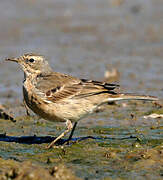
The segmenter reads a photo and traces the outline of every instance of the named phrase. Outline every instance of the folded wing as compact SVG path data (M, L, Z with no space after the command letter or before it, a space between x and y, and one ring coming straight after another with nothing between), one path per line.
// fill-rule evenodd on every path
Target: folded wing
M91 96L97 95L98 94L105 93L116 94L116 92L114 90L120 85L106 83L104 82L95 81L83 79L78 79L71 76L68 76L64 74L58 73L54 73L50 75L43 75L38 77L37 79L37 83L36 88L38 88L43 94L44 92L44 97L45 97L47 101L51 101L55 103L55 102L63 100L66 98L85 98Z

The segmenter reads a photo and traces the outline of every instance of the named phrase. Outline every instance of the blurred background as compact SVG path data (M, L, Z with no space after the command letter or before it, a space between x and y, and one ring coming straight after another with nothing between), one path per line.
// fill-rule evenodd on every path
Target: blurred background
M6 0L0 2L0 99L0 103L10 110L14 116L23 116L19 119L24 120L25 111L22 102L22 86L23 74L16 64L2 61L7 57L16 57L25 53L33 52L44 55L49 61L55 71L66 73L82 78L101 80L105 80L109 82L116 82L121 85L122 91L153 95L163 99L163 0L37 0ZM131 103L129 108L125 103L120 106L112 107L105 113L99 116L95 115L80 122L85 129L78 129L75 136L90 135L92 131L86 131L86 127L92 128L92 126L100 125L100 128L105 127L119 127L123 126L130 129L133 125L156 126L156 120L147 120L143 119L144 112L150 112L154 106L149 103L136 106L138 104ZM44 135L53 135L62 132L53 123L47 122L44 124L41 120L36 129L36 125L31 121L27 122L18 121L17 127L10 124L10 128L5 121L0 127L1 132L7 131L11 135L27 135L31 134ZM14 157L23 160L29 157L25 154L31 152L38 162L39 157L36 158L36 152L44 151L35 146L25 147L21 145L11 148L8 153L2 150L3 158L10 157L15 150ZM153 138L161 140L161 129L153 131L149 129L148 133L145 131L146 137L149 132L149 139ZM77 174L85 176L83 169L79 165L86 160L81 160L78 167ZM129 130L120 132L118 128L114 132L122 136L127 134ZM69 165L76 168L76 161L72 162L68 161ZM130 113L134 112L138 113L135 121L133 121L135 114L130 117ZM102 135L104 131L95 130L95 136L99 131ZM100 166L102 172L106 164ZM88 171L86 162L83 167ZM94 158L92 155L93 165L95 165ZM26 124L28 128L21 129ZM130 174L131 179L136 176ZM92 174L87 172L89 178ZM109 136L108 130L105 135ZM99 148L95 147L93 152ZM101 174L96 177L103 177ZM113 177L115 171L113 167ZM92 158L88 155L87 159ZM161 127L158 121L157 125ZM22 157L22 151L25 157ZM44 162L40 159L41 163ZM104 162L102 158L101 162Z
M55 71L63 72L84 78L90 78L99 80L103 80L104 74L106 70L114 68L120 73L120 79L117 80L125 90L133 92L146 93L163 97L162 93L163 71L163 12L163 4L162 0L88 0L38 0L40 1L32 0L7 0L1 2L0 9L0 55L1 59L13 56L18 56L24 53L31 52L35 52L46 56L50 62ZM10 63L0 63L0 88L3 90L9 83L13 89L19 96L22 77L22 73L17 66Z

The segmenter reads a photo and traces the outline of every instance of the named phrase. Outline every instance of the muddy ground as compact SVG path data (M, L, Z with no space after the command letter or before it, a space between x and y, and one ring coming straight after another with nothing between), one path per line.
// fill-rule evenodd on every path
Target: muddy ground
M163 111L163 31L162 33L163 25L163 4L162 0L93 0L81 1L69 0L55 1L49 0L45 1L21 0L17 0L11 1L8 0L1 2L0 11L0 103L5 111L16 119L16 122L6 120L1 115L0 124L0 180L14 179L18 180L25 179L107 179L163 179L163 118L161 118ZM23 74L19 67L15 64L3 62L3 58L14 56L29 52L35 52L46 56L55 71L62 72L83 78L100 80L113 81L119 83L123 92L132 92L142 94L149 94L160 98L159 104L148 102L126 101L111 105L104 106L93 115L86 118L80 121L75 132L74 137L81 137L92 136L94 139L89 138L81 141L74 139L71 145L66 146L49 150L45 149L47 143L36 144L8 142L4 137L40 136L44 138L45 136L56 137L64 128L64 124L49 122L39 118L34 114L30 117L26 116L24 107L22 101L22 86ZM105 79L106 71L115 71L113 78ZM159 118L147 116L154 113L161 116Z

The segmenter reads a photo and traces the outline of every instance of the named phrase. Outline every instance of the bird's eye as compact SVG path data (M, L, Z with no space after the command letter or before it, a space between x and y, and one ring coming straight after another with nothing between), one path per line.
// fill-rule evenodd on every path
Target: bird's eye
M32 62L36 61L32 58L28 60L30 61L28 62Z

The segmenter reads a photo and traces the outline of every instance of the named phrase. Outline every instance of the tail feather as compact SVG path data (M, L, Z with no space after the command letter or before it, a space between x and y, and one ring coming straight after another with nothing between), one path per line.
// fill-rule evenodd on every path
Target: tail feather
M153 96L143 95L131 94L133 93L129 94L131 93L127 93L125 94L120 94L112 95L108 98L108 102L118 101L123 100L139 100L154 101L158 101L158 98Z

